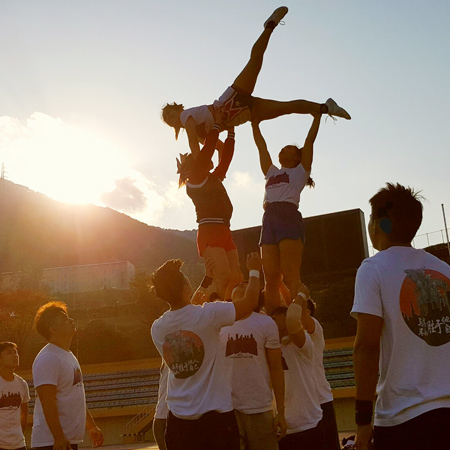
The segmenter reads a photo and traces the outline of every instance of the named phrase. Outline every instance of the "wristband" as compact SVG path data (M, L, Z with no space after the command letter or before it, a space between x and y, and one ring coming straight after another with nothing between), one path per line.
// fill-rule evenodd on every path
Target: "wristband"
M260 277L260 272L257 270L250 270L249 273L249 277L255 277L259 279Z
M299 296L303 298L305 300L307 300L308 299L305 293L304 293L300 291L297 293L297 296Z
M233 132L228 132L227 138L231 139L235 139L235 133Z
M364 400L355 400L355 423L358 425L364 425L371 424L372 420L373 408L373 402Z
M218 123L214 123L213 127L211 128L218 131L220 131L220 125Z
M201 283L201 287L203 288L207 288L211 285L213 281L213 277L212 277L205 275Z

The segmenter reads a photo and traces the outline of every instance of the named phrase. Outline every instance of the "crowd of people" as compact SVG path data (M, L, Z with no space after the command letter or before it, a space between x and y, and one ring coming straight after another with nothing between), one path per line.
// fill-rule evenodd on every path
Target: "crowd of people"
M301 190L315 185L311 177L313 148L323 114L349 119L349 114L331 99L322 104L301 100L284 102L255 98L252 94L272 32L289 11L281 6L265 21L264 30L252 48L250 61L223 95L212 104L186 109L180 104L167 104L163 109L163 120L174 129L177 138L181 128L186 129L190 151L178 159L179 182L195 205L198 225L197 247L205 262L205 277L195 292L182 270L182 260L168 260L152 274L152 289L170 308L152 324L151 335L162 360L158 399L153 422L154 435L160 450L339 450L340 445L332 392L323 368L324 336L321 324L314 317L316 306L299 275L306 232L299 206ZM422 198L411 188L389 183L370 199L371 211L368 232L377 254L363 261L357 273L352 315L357 319L354 359L356 387L355 417L356 441L346 441L346 448L386 450L449 449L445 426L450 420L450 265L411 245L422 220ZM33 363L33 381L36 391L31 447L42 450L77 450L87 429L95 447L103 445L103 436L87 408L80 365L69 348L76 329L64 303L50 302L39 309L35 319L35 330L48 341ZM260 243L261 252L247 255L248 278L245 282L229 226L233 208L223 183L235 149L234 127L250 121L266 184ZM29 396L27 383L14 372L19 363L16 344L3 341L0 345L0 450L24 450ZM279 153L280 168L273 163L259 126L260 122L291 113L312 115L312 124L302 148L287 144ZM213 169L212 157L218 149L219 164ZM224 142L218 139L221 131L228 132Z

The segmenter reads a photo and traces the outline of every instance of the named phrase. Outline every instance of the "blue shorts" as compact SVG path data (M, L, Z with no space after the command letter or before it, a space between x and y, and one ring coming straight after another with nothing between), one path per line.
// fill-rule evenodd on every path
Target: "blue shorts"
M259 245L277 245L282 239L301 240L304 244L306 231L304 222L301 214L298 210L295 204L288 202L275 202L271 203L267 203L263 217L260 240Z

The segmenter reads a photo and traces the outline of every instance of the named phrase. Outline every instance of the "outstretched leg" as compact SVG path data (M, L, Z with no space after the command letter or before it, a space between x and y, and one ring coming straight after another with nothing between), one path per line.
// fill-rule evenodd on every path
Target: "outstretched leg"
M327 113L328 109L326 105L305 100L281 101L271 100L254 97L252 107L252 120L264 121L265 120L270 120L284 115L293 114Z
M233 83L233 87L243 91L246 93L251 94L255 87L258 76L262 67L264 53L267 48L270 37L274 29L265 28L263 32L253 46L251 52L250 59L242 71L237 77Z
M251 52L250 59L242 71L235 80L233 84L233 87L243 91L246 93L251 94L254 90L258 75L262 67L263 57L273 30L288 12L288 7L283 6L276 9L264 24L264 30L263 32L253 46Z
M338 117L344 118L350 120L351 118L347 111L338 105L333 99L328 99L326 103L317 103L305 100L281 101L271 100L255 97L253 97L252 109L251 110L252 120L256 120L260 121L269 120L285 115L292 114L310 114L314 113L327 114Z

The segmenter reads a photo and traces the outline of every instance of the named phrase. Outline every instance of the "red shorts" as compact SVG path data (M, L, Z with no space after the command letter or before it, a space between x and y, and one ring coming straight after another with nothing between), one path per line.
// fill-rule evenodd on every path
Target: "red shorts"
M203 224L199 226L197 234L197 246L199 254L202 258L206 247L218 247L223 248L227 252L236 249L236 247L233 241L230 229L227 225L217 224Z

